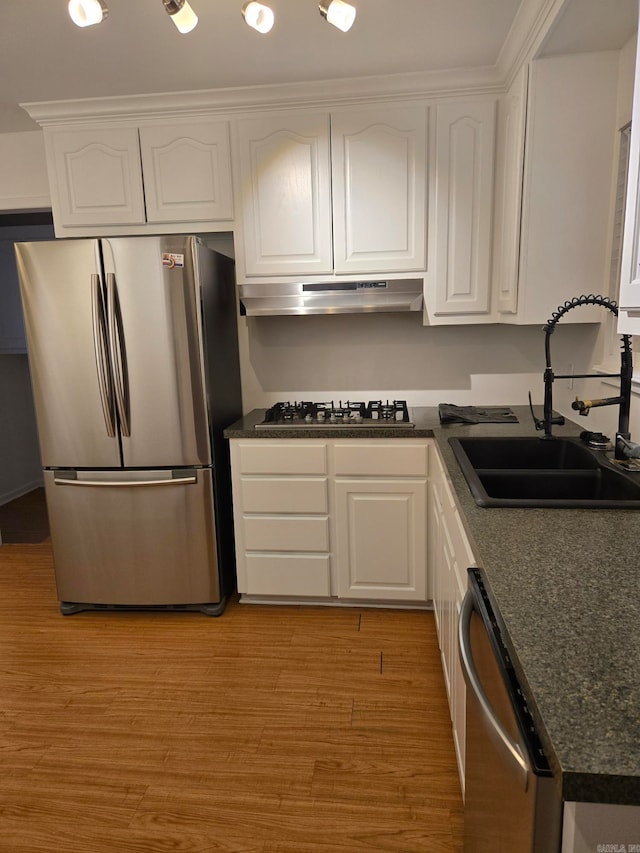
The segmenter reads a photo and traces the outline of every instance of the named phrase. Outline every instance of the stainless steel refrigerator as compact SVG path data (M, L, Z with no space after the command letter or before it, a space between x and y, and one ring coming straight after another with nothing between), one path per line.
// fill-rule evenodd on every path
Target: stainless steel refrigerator
M218 616L234 587L235 571L229 457L222 430L241 415L241 400L234 261L207 248L197 237L180 235L17 243L16 248L60 609L65 614L93 608L199 609Z

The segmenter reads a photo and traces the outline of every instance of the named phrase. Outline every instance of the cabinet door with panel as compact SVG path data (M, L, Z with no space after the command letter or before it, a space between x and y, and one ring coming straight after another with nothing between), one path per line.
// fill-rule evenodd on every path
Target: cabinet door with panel
M115 127L89 126L66 128L46 128L45 135L54 219L57 233L64 235L65 228L75 235L78 229L98 226L113 227L231 220L233 216L230 150L228 122L202 119L198 122Z
M337 273L424 270L425 266L426 212L426 135L427 109L421 106L408 106L394 109L387 107L366 110L333 113L331 120L332 186L333 194L334 268Z
M633 98L626 194L626 204L624 218L624 227L620 273L620 285L619 302L620 308L618 328L621 333L640 335L640 43L637 49L635 68L635 83L633 91Z
M87 128L75 127L62 130L47 128L45 133L54 220L57 226L128 225L142 224L146 222L138 132L136 127L102 128Z
M559 305L581 294L606 292L610 267L610 229L609 218L614 170L614 151L619 60L616 51L539 58L531 63L529 72L519 253L519 271L516 322L545 324ZM598 308L582 308L567 314L565 322L577 323L602 321L604 313Z
M328 113L302 114L240 120L237 127L239 143L241 240L245 274L250 276L328 274L332 269L331 198L330 171L330 117Z
M428 443L415 441L403 442L388 441L381 444L375 441L361 442L354 441L347 443L337 442L334 448L335 543L338 597L378 600L426 601L428 596L426 556Z
M188 123L143 126L139 128L146 208L146 218L149 223L219 220L233 220L233 204L230 159L229 124L223 121L201 121Z
M433 601L444 676L449 703L453 737L461 785L464 791L465 743L466 687L459 659L458 638L458 625L460 609L467 583L467 568L475 564L472 548L465 533L454 495L445 472L444 465L434 444L429 462L430 480L429 534L438 537L437 541L430 540L430 558L433 575Z
M493 282L498 314L513 315L517 310L520 219L522 200L522 183L528 74L528 69L525 65L519 72L510 89L499 102L498 109L496 147L496 166L493 253Z
M433 214L430 218L431 227L429 279L425 296L426 307L431 322L446 322L447 317L455 318L472 314L479 323L483 315L490 320L491 304L491 254L496 101L483 101L439 103L436 108L436 123L433 162Z
M340 479L335 482L336 510L336 544L338 564L340 568L338 593L341 598L426 600L426 481L380 480L361 481Z

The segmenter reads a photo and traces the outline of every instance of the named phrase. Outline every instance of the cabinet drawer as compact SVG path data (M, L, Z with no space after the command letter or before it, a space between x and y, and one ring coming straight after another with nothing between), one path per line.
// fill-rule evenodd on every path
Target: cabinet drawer
M302 517L244 516L244 548L249 551L294 551L298 552L319 551L329 551L328 517Z
M239 448L240 472L244 474L311 474L327 474L327 462L326 445L322 443L309 444L302 441L285 443L280 441L274 442L259 441L252 443L240 443Z
M356 444L335 444L335 475L366 476L424 477L428 470L428 445L417 441L415 443L398 445L387 440L383 442L370 441Z
M291 513L300 514L311 513L324 514L328 512L327 479L295 478L250 478L242 477L241 482L243 511L247 513Z
M330 595L330 559L328 555L279 555L247 554L245 560L247 589L241 591L251 595L321 596L326 597Z

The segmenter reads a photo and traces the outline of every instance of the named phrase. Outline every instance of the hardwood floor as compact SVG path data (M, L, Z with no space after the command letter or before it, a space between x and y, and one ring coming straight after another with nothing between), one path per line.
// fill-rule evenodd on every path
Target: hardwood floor
M58 611L49 542L0 546L0 850L4 853L368 853L461 853L462 805L433 617L430 613L387 610L250 606L231 602L221 619L186 613L84 613L64 618Z

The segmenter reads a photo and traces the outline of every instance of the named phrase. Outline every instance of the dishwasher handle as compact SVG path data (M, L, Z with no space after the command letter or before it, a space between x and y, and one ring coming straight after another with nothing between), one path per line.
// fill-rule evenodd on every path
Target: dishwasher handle
M532 769L526 759L524 750L520 744L513 740L496 715L485 693L473 660L470 635L471 617L474 610L474 602L472 590L468 589L464 597L461 608L458 628L459 654L465 680L469 688L477 699L483 720L494 745L506 759L514 771L524 791L528 788L530 774Z

